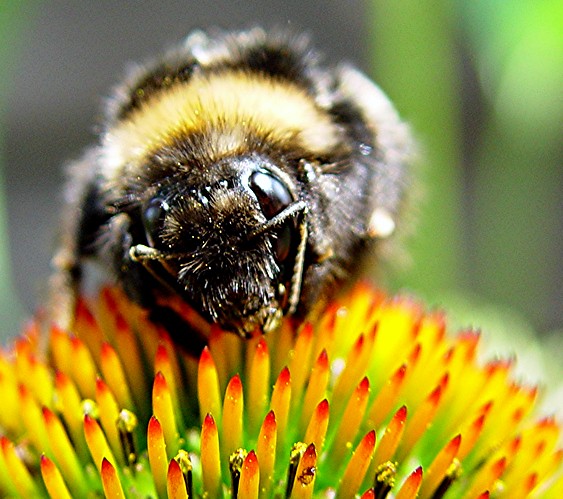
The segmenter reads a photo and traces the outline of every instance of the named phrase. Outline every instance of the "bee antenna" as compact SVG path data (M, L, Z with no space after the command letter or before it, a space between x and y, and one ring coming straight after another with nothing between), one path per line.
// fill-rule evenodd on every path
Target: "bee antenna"
M253 231L249 233L248 240L251 240L258 236L278 227L284 223L287 219L295 216L301 213L305 213L307 209L306 203L303 201L297 201L288 206L282 211Z
M141 262L147 260L158 260L162 259L163 255L160 251L156 249L142 244L137 245L133 246L129 249L129 255L132 260L137 262Z
M183 257L188 256L187 254L175 253L169 253L163 252L155 248L142 244L138 244L131 247L129 251L129 255L132 260L136 262L143 262L151 260L162 261L175 259Z

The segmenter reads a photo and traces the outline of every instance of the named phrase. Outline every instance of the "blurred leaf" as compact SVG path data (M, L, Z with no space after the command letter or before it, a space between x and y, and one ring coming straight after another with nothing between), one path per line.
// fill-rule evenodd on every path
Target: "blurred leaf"
M376 80L388 94L406 120L410 122L422 146L420 171L415 172L415 192L422 185L421 200L414 193L413 200L417 204L410 209L417 210L416 235L409 243L408 251L414 263L408 270L408 276L401 276L400 283L428 296L440 291L460 286L462 254L460 208L460 114L459 76L454 45L456 14L453 2L429 0L374 0L371 15L373 31L370 35Z
M562 309L556 303L562 299L560 265L556 258L560 242L560 199L563 180L561 148L563 104L563 3L558 0L476 0L471 2L374 0L370 5L372 53L376 79L390 96L403 116L412 124L422 148L422 164L416 175L423 194L414 207L419 215L409 249L414 264L397 281L432 299L439 291L464 288L471 289L491 301L508 305L525 312L541 329L548 326L549 311ZM462 71L476 70L475 89L461 84ZM461 141L469 152L469 163L461 169ZM467 184L461 187L462 174Z
M562 125L563 100L560 95L563 82L563 4L557 0L544 0L530 1L516 0L509 2L501 0L482 0L471 2L460 2L470 42L473 46L481 83L486 94L493 101L498 118L508 127L524 124L528 127L541 126L547 135L545 139L552 141L555 136L559 139Z
M0 276L0 341L10 334L14 334L19 331L19 324L21 320L22 311L15 294L9 268L9 256L7 220L2 161L4 115L6 106L5 101L6 97L9 93L10 81L10 75L13 70L19 47L20 37L26 22L26 17L24 13L24 7L30 8L28 4L14 0L4 0L0 6L0 66L2 70L2 78L0 78Z
M560 199L563 177L561 172L563 124L561 117L563 113L563 4L559 1L550 0L524 1L479 0L461 3L480 83L491 111L486 115L475 164L475 226L474 240L479 241L473 267L476 291L522 310L542 328L547 326L546 321L552 301L562 297L556 256L560 242Z

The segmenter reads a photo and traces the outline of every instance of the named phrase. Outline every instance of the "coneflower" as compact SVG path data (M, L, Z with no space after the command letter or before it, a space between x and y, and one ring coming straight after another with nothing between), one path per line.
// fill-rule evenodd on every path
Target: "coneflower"
M496 360L482 365L477 358L479 335L471 331L450 335L442 312L428 312L411 298L388 296L361 284L339 302L331 304L316 320L295 327L288 319L277 332L246 341L212 327L201 357L195 359L174 345L168 333L150 323L145 313L115 289L105 289L95 301L78 306L72 332L51 328L47 355L39 355L38 330L44 327L38 319L0 355L0 496L5 497L108 497L153 498L232 497L361 497L365 498L464 497L563 497L563 451L557 447L561 429L554 418L535 419L534 409L538 388L520 385L512 377L513 361Z

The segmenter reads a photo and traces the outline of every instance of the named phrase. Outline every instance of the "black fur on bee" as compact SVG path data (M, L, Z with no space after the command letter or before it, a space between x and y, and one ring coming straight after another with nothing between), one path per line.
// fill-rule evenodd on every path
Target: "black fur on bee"
M366 251L393 232L403 193L410 150L409 132L383 93L366 76L347 64L324 68L305 38L255 29L233 33L193 33L178 47L148 65L135 69L111 97L98 143L71 168L62 241L54 260L53 285L60 313L57 319L64 323L76 295L85 261L91 257L113 276L133 300L152 311L155 322L175 321L174 313L164 305L167 297L179 297L211 322L244 336L258 329L266 332L276 327L283 316L304 317L314 304L334 293L336 284L346 279ZM188 335L174 339L190 349L199 340Z

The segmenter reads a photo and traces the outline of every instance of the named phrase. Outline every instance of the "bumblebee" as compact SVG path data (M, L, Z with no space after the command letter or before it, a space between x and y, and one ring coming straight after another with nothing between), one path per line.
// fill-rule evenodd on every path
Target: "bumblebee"
M149 310L154 321L162 324L178 318L166 302L179 298L209 321L245 337L257 330L265 332L276 328L284 316L304 317L315 303L330 296L358 265L358 258L393 232L403 195L411 143L408 130L383 92L357 69L346 64L325 68L305 37L254 29L235 33L194 33L163 57L134 70L110 97L98 142L71 166L61 244L53 260L55 268L52 279L57 320L65 326L82 283L85 263L93 258L115 279L131 299ZM198 341L187 328L178 328L177 343L190 347Z

